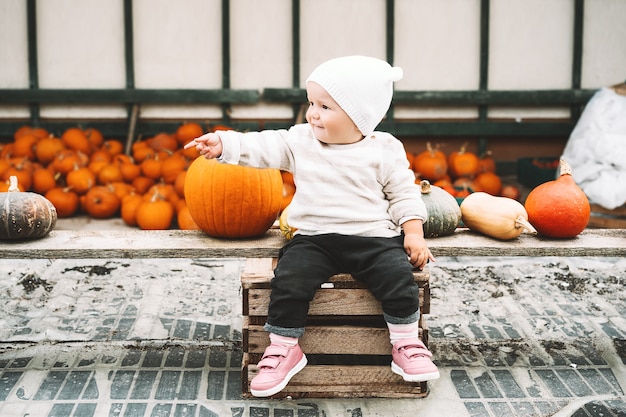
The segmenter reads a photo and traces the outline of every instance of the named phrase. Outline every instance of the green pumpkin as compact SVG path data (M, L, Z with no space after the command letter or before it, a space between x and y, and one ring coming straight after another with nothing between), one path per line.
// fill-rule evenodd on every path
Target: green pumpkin
M18 185L16 176L10 176L10 186L7 192L0 192L0 240L9 240L32 239L40 238L46 236L55 226L57 219L57 213L53 204L44 197L36 193L30 192L20 192Z
M428 214L428 220L424 223L423 228L425 238L444 236L454 233L455 229L460 225L462 216L460 208L455 198L446 191L439 187L432 185L426 180L422 180L420 184L422 194L422 198L426 206Z

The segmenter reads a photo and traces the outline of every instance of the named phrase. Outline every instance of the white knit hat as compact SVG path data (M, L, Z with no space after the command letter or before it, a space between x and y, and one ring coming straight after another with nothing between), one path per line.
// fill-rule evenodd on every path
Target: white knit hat
M306 82L315 82L325 89L349 116L364 136L371 134L384 117L390 106L393 93L393 82L401 79L403 75L402 69L398 67L393 67L385 61L371 57L361 56L347 56L329 60L317 67L306 80Z

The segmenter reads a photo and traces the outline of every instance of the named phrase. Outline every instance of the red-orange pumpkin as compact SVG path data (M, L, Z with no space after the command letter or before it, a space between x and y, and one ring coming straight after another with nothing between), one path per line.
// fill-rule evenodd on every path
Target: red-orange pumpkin
M189 167L185 178L184 191L186 203L192 218L201 229L210 236L225 238L247 238L261 235L269 229L277 218L283 198L282 178L279 169L260 169L220 163L199 156Z
M572 238L581 233L586 227L590 218L590 204L585 194L575 182L571 174L571 169L565 160L560 160L560 176L555 180L546 182L531 190L524 204L528 215L528 220L537 230L539 234L554 238Z

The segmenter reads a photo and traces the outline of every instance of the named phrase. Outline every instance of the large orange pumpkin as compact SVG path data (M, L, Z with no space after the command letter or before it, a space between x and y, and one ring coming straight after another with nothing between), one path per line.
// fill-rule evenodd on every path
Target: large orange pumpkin
M573 180L571 168L565 160L560 160L560 176L555 180L546 182L534 188L527 197L524 205L528 215L528 219L541 235L554 238L573 238L582 232L586 227L590 218L590 204L585 194Z
M280 210L283 197L282 192L282 179L279 169L260 169L220 163L199 156L189 167L185 178L184 193L187 206L192 217L201 230L213 237L230 238L245 238L258 236L264 233L272 226Z

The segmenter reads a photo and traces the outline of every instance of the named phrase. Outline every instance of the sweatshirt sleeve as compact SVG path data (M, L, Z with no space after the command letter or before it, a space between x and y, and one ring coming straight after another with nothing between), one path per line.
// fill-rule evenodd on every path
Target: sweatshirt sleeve
M253 132L243 133L235 131L220 131L216 132L220 137L223 147L222 154L219 160L221 162L261 168L273 168L290 171L293 163L293 156L289 144L289 139L292 134L291 130L268 130L257 132Z
M410 168L403 145L399 140L393 138L390 142L393 157L389 159L391 163L387 168L387 175L384 181L384 191L389 201L389 212L394 222L399 225L411 219L420 219L425 223L428 218L427 209L421 197L421 191L419 186L415 182L415 175Z

